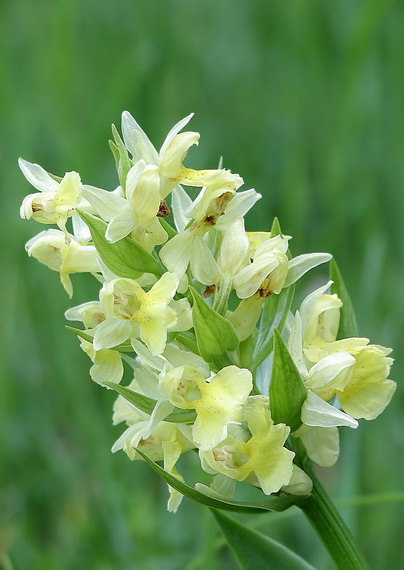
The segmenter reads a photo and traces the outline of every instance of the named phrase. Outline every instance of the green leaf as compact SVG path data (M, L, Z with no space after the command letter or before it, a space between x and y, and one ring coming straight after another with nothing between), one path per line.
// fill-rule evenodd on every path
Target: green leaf
M91 343L93 343L94 338L84 330L80 329L67 325L65 325L66 329L72 332L73 332L78 336ZM132 348L131 344L122 343L122 344L116 346L110 349L112 350L116 350L119 352L133 352L133 348Z
M128 388L112 382L105 382L104 384L117 392L129 402L140 410L149 415L151 415L155 406L157 401L134 391ZM163 420L172 423L191 423L195 421L196 417L194 410L184 410L176 408Z
M272 418L275 423L284 423L290 426L292 432L299 428L301 424L301 408L307 396L307 391L299 373L284 343L278 330L274 331L274 350L272 372L269 389L270 407Z
M272 237L274 237L278 235L283 235L281 229L279 221L277 217L274 217L274 218L270 232Z
M126 181L127 175L133 163L132 162L129 157L128 152L115 126L116 125L112 125L112 131L115 143L110 140L110 147L113 153L115 160L119 179L121 187L125 192L126 188Z
M237 349L239 342L233 326L226 318L220 315L209 306L196 291L190 285L190 289L194 302L192 310L193 321L197 342L199 352L204 360L209 363L223 363L223 359L227 351L232 351Z
M314 570L314 567L309 564L294 552L272 539L244 525L221 512L212 509L212 512L228 544L244 570Z
M168 239L170 239L176 235L177 235L177 232L168 221L164 218L159 218L160 223L163 228L167 233L168 237Z
M255 371L258 367L273 350L273 335L275 329L282 332L294 296L295 286L293 285L284 289L277 295L270 296L265 302L260 321L258 332L258 338L255 347L253 357L253 363Z
M283 511L292 506L301 503L304 498L286 494L279 496L270 496L265 500L261 502L244 502L224 500L207 495L188 485L166 471L146 455L138 448L136 448L137 453L149 464L151 468L171 486L185 496L199 503L213 508L242 513L262 513L268 511Z
M100 257L105 264L113 273L119 277L131 278L136 279L143 273L151 273L157 276L161 276L163 272L162 268L153 256L146 251L142 246L128 237L113 243L108 242L105 237L105 233L107 225L104 221L90 214L78 210L77 212L90 229L91 235L95 246Z
M200 356L194 333L187 331L182 332L178 332L168 333L167 342L169 343L175 340L180 343L186 348L190 351Z
M338 333L338 339L354 337L358 337L358 329L355 314L352 303L343 280L342 276L334 259L330 260L330 279L334 282L331 287L331 291L333 294L337 294L343 303L343 305L340 311L340 321Z

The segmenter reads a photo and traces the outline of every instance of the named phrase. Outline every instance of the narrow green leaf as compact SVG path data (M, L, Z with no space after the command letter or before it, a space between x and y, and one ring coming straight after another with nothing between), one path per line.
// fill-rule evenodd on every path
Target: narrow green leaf
M334 259L330 260L330 279L334 282L331 287L331 291L333 294L337 294L343 303L340 313L340 321L338 333L338 339L353 337L358 337L358 329L355 314L351 300L338 267Z
M113 152L116 164L119 179L121 187L125 192L126 188L126 181L127 175L133 163L132 162L129 157L128 152L115 126L116 125L112 125L112 131L115 143L114 145L116 149L116 152L113 148L111 144L110 145Z
M77 212L90 229L91 235L95 246L100 257L107 267L117 276L136 279L143 273L151 273L157 276L161 276L163 272L162 268L156 260L139 244L127 237L112 244L107 241L105 237L105 233L107 225L104 221L90 214L78 210Z
M172 342L175 340L180 343L189 350L195 354L200 355L198 349L197 343L195 337L193 333L189 331L182 332L178 332L170 333L169 332L167 342Z
M295 286L293 285L284 289L277 295L270 296L266 301L263 308L258 331L258 336L254 351L253 361L255 371L258 367L273 350L273 335L275 329L282 332L294 296Z
M239 342L233 326L226 318L220 315L209 306L196 291L190 285L190 289L194 302L192 311L194 327L199 351L203 359L208 362L217 362L228 351L232 351L237 349Z
M118 384L110 382L103 383L117 392L129 402L142 411L150 415L152 413L157 401ZM195 421L196 417L194 410L184 410L176 408L163 420L172 423L191 423Z
M177 232L169 222L164 218L159 218L160 223L163 228L167 233L168 235L168 239L170 239L176 235L177 235Z
M283 235L281 229L279 221L277 217L274 217L274 218L271 229L271 236L274 237L278 235Z
M116 167L117 171L119 167L120 154L119 156L119 150L115 143L111 140L108 141L111 151L112 151Z
M271 415L275 423L285 423L291 427L291 431L295 431L301 424L301 408L307 396L307 391L299 373L284 343L278 330L274 330L274 349L272 373L269 390L270 404Z
M93 336L92 336L85 331L65 324L65 328L70 331L73 332L80 337L87 341L91 343L93 343ZM133 348L132 348L131 344L123 343L121 344L116 346L111 349L112 350L116 350L119 352L133 352Z
M151 468L171 486L185 496L199 503L213 508L242 513L262 513L268 511L274 511L281 512L292 506L302 502L302 497L285 494L280 496L270 496L265 500L261 502L245 502L233 501L216 498L201 492L181 481L176 477L166 471L146 455L138 448L136 448L137 453L149 464Z
M65 328L70 331L75 333L76 335L85 340L91 343L94 341L93 337L81 329L76 328L68 325L65 325Z
M298 555L278 542L244 525L221 512L212 509L212 512L228 544L244 570L314 570L314 568Z

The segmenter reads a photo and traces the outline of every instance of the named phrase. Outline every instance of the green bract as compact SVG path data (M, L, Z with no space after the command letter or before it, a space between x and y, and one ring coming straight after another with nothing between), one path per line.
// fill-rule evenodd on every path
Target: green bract
M78 210L80 216L89 227L94 244L101 259L112 273L117 276L137 279L143 273L151 273L157 275L162 275L162 270L161 265L139 244L129 238L124 238L113 244L110 243L105 239L106 223L92 215Z
M194 303L192 311L193 317L193 322L199 351L202 357L209 363L217 363L224 359L227 351L231 351L236 350L239 342L234 330L233 325L225 318L220 315L211 308L191 286L190 289Z

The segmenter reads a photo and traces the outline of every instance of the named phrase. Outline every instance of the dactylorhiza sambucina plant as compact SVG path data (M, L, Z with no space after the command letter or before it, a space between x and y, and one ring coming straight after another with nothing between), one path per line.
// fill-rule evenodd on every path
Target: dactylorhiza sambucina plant
M199 143L199 133L184 130L192 114L173 126L158 152L132 116L124 111L122 118L123 141L114 126L111 144L120 184L113 192L83 184L78 173L69 171L61 178L45 171L41 166L20 159L21 171L38 192L24 198L20 217L59 227L43 230L26 244L28 254L58 273L70 298L73 293L71 274L89 271L100 284L99 298L66 310L66 320L82 323L80 328L68 327L78 335L81 347L91 359L90 376L96 383L118 392L113 411L113 424L127 424L112 451L122 450L132 459L145 461L169 484L168 510L176 511L184 495L211 507L224 533L245 568L249 567L240 544L278 560L277 567L309 567L301 558L220 513L224 510L249 513L284 509L297 504L313 523L341 569L365 567L351 536L312 471L312 463L325 467L335 464L339 454L339 429L357 429L359 419L374 420L388 404L397 385L388 378L391 365L390 350L357 335L354 313L337 266L329 253L313 253L292 257L289 248L290 236L284 235L276 218L270 231L246 232L243 217L262 196L252 189L239 191L244 179L226 169L194 170L182 164L190 147ZM299 309L291 313L295 283L312 268L330 262L330 280L305 298ZM193 450L199 454L201 469L212 477L210 484L187 485L176 466L182 454ZM261 490L261 499L251 502L236 500L236 486L249 485ZM125 364L132 370L129 386L120 386Z

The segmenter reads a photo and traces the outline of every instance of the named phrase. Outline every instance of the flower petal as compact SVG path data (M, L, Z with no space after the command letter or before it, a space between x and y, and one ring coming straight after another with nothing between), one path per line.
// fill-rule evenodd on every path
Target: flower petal
M117 319L110 317L96 327L93 344L95 350L108 349L117 346L130 338L132 330L132 324L128 321L121 319Z
M191 199L185 191L179 184L172 191L171 195L172 197L172 207L175 225L179 232L183 231L188 224L190 219L186 214L186 212L190 207L192 203Z
M321 264L328 262L332 259L332 255L327 253L311 253L309 254L304 254L296 257L289 261L288 268L288 274L285 283L286 288L294 283L310 270L316 267Z
M101 385L106 382L110 382L119 384L123 375L123 366L121 356L117 351L105 349L96 352L93 365L90 370L90 375L93 380Z
M122 132L124 141L126 147L132 155L135 163L140 159L144 159L146 163L158 165L158 154L152 143L133 117L127 110L122 113Z
M353 418L337 409L333 406L322 399L314 393L309 390L307 398L302 407L301 414L301 418L304 424L314 427L335 427L344 426L356 429L358 426L358 422Z
M134 229L135 225L135 219L133 214L127 207L111 219L108 225L105 235L106 239L111 243L115 243L120 240L124 238Z
M334 465L338 458L340 449L339 444L339 433L338 428L334 427L327 428L313 427L303 425L293 434L297 437L300 437L302 440L310 459L322 467L328 467Z
M60 184L55 180L39 165L35 163L31 163L19 157L18 163L21 170L25 177L28 181L33 186L41 192L56 192Z
M104 220L108 222L122 211L128 208L128 204L126 200L113 192L108 191L91 186L85 185L82 189L82 194L94 209L97 214Z

